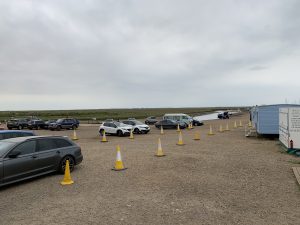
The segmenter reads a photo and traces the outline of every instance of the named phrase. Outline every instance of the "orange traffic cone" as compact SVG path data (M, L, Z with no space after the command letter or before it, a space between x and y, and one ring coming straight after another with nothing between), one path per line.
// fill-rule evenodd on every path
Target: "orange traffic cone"
M163 136L164 133L163 126L161 126L161 131L160 132Z
M210 129L208 135L214 135L211 124L210 126Z
M239 127L243 127L242 121L240 119L239 126Z
M134 139L133 133L133 129L131 129L129 139Z
M220 125L219 130L219 132L224 132L223 127L224 126Z
M120 147L118 144L117 149L117 154L115 163L115 167L111 170L117 171L121 171L126 169L128 169L124 167L121 157Z
M194 129L193 124L191 121L190 125L190 129Z
M177 132L180 132L180 127L178 123L177 128Z
M72 140L78 140L75 128L73 131L73 135Z
M226 125L226 127L225 131L230 131L228 122Z
M183 141L182 134L181 130L179 133L179 138L177 144L178 145L180 146L185 145Z
M249 121L248 126L249 127L251 128L252 127L252 123L253 122Z
M64 177L62 181L61 180L61 185L69 185L74 183L74 182L71 177L70 173L69 160L66 160L65 171Z
M166 155L164 154L162 149L160 137L158 140L158 147L157 152L155 156L160 157L162 157Z
M195 132L194 140L200 140L200 133L199 132Z
M108 142L107 138L106 137L106 133L104 129L103 134L103 136L101 142Z

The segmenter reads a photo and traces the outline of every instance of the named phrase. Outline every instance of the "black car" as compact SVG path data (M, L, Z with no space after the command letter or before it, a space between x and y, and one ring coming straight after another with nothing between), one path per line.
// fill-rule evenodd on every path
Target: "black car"
M70 129L77 129L79 126L79 121L77 119L71 118L61 118L63 119L58 119L56 122L52 123L51 122L48 126L48 129L53 130Z
M169 119L164 119L166 120L162 120L156 123L155 122L155 127L158 128L164 127L162 128L165 129L177 129L179 123L180 130L181 129L182 129L186 128L186 124L184 122L171 120Z
M10 119L7 123L7 127L9 130L14 129L18 129L20 130L28 127L28 120L24 119Z
M151 116L147 118L146 117L145 124L150 125L152 125L158 122L159 121L155 118L157 117Z
M193 125L194 126L200 126L204 125L203 121L198 120L193 118L193 123L192 121Z
M45 127L45 122L41 120L30 120L28 123L28 129L44 129Z
M229 114L226 110L225 112L219 113L218 116L219 119L229 119Z
M22 137L3 140L0 141L0 186L16 182L54 172L58 172L63 173L65 170L66 161L69 160L70 171L74 170L74 166L79 164L83 159L81 152L81 148L68 138L59 136L33 136L31 137Z

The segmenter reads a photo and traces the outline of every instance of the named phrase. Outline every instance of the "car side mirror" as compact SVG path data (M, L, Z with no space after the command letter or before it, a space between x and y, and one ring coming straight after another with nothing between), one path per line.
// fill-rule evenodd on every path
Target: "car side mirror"
M11 158L15 158L22 153L19 151L11 151L13 152L9 153L8 157Z

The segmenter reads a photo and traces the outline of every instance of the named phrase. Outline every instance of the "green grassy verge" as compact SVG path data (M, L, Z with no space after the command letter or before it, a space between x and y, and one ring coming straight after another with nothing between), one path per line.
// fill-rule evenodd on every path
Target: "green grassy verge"
M98 109L76 110L59 110L37 111L0 111L0 121L4 121L13 118L27 118L31 116L35 116L44 120L51 119L63 118L68 117L76 118L82 121L88 121L94 118L101 121L109 118L118 119L125 119L131 117L139 119L145 118L149 116L155 116L159 117L164 115L166 113L185 113L194 116L201 115L213 112L217 110L225 110L229 109L231 110L238 109L233 107L229 108L215 107L209 108L145 108L123 109Z

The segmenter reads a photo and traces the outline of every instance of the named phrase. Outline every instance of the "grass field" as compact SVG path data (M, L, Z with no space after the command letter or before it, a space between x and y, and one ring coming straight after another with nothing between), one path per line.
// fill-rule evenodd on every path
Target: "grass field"
M88 121L94 118L98 120L104 120L109 118L120 119L124 119L130 117L139 118L137 119L145 118L149 116L156 116L158 117L163 115L166 113L185 113L194 116L200 115L212 112L218 110L237 109L237 107L226 108L222 107L213 107L207 108L201 108L144 108L122 109L98 109L76 110L59 110L37 111L0 111L0 121L4 121L9 119L13 117L16 118L27 118L31 116L35 116L44 120L49 119L55 119L65 117L73 117L78 119L82 121Z

